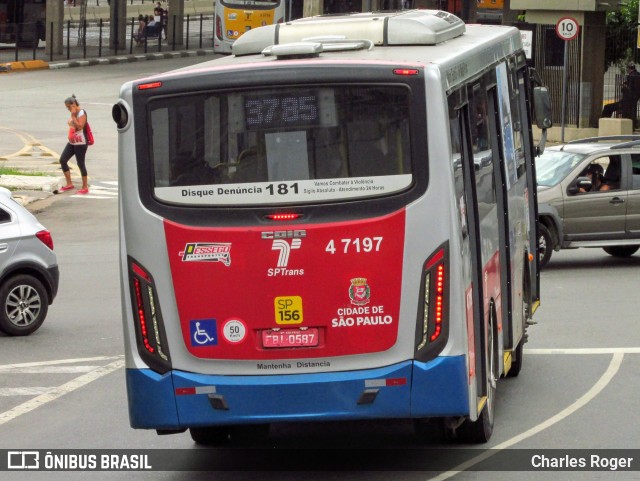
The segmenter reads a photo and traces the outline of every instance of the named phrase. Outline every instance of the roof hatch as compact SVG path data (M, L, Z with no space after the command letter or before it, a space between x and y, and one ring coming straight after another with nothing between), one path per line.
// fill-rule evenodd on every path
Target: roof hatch
M407 10L395 12L361 13L338 16L333 15L309 17L282 24L269 25L248 31L235 41L231 48L234 55L258 54L270 46L309 41L323 43L323 39L333 37L333 43L337 43L335 39L359 41L368 41L377 46L410 45L434 45L459 36L465 32L465 24L461 19L447 12L436 10ZM330 49L324 48L324 52Z

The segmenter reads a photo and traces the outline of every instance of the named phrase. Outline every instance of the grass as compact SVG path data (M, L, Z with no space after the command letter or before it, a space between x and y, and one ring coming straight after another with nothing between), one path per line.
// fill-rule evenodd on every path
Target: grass
M48 175L43 172L29 171L23 171L16 169L12 168L0 167L0 176L5 175L11 175L34 176L43 176Z

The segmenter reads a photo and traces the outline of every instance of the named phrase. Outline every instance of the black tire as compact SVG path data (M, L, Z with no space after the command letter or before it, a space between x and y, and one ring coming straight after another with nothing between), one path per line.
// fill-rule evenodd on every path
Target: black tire
M539 223L538 230L539 230L538 237L539 261L539 267L542 268L548 263L551 257L554 248L553 239L549 231L545 225Z
M457 441L463 443L484 443L488 442L493 432L495 409L496 391L498 376L498 363L495 332L494 330L495 322L495 316L492 311L490 322L488 329L489 337L488 342L489 350L488 357L490 362L488 372L487 400L478 418L475 422L467 420L457 429L456 434Z
M628 246L617 246L603 247L603 250L608 254L615 257L622 258L626 258L632 256L640 247L639 245L630 245Z
M48 312L49 300L48 294L42 283L36 278L27 274L19 274L5 281L0 290L0 330L11 336L25 336L34 332L42 325Z
M529 307L528 300L530 297L530 292L526 281L523 288L524 297L522 305L522 311L523 333L522 337L512 355L512 359L511 366L505 377L517 377L522 369L523 363L523 357L524 345L526 341L526 332L527 322L529 318Z
M212 426L210 427L204 427L190 428L189 431L194 443L206 446L221 446L227 444L229 441L229 426Z
M517 377L522 369L523 363L523 355L525 339L524 334L523 337L520 341L513 354L513 358L512 360L511 367L507 373L506 377Z

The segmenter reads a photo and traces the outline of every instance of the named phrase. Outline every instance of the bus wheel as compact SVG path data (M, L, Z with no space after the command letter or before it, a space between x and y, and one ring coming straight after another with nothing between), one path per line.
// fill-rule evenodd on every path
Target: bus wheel
M636 245L631 245L629 246L617 246L603 247L603 250L608 254L612 256L617 257L624 258L629 257L635 253L640 247L640 246Z
M539 223L538 250L539 248L539 262L540 268L544 267L549 261L551 257L553 249L553 239L549 231L545 225Z
M190 434L194 442L201 445L212 446L219 446L228 443L229 439L229 426L212 426L210 427L205 427L189 428Z
M523 361L523 355L525 339L524 334L514 352L514 359L512 360L511 367L508 372L506 376L509 377L517 377L522 369Z
M457 440L462 443L484 443L489 440L493 432L496 394L496 389L498 377L497 370L498 364L495 334L494 330L495 320L495 315L492 308L488 331L488 356L489 364L488 369L487 392L487 398L484 406L477 420L474 422L467 420L457 429L456 434Z
M529 299L529 290L526 283L523 290L524 296L522 307L523 334L521 339L513 353L511 366L505 377L517 377L522 369L524 345L527 337L526 332L526 326L529 319L529 309L527 299Z

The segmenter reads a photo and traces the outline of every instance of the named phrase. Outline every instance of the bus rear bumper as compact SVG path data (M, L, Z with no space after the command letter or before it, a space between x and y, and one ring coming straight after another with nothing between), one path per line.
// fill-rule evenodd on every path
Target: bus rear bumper
M464 356L438 358L427 363L409 361L381 368L357 371L308 374L245 376L205 375L176 371L161 375L147 369L126 369L131 427L146 429L177 429L200 426L258 423L424 417L459 416L468 414L469 409Z

